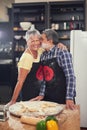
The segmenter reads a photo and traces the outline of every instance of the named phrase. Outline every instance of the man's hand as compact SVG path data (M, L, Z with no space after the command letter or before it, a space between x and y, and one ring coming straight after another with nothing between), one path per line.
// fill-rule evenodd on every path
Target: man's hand
M68 48L66 47L67 46L62 43L58 43L57 47L58 45L58 49L59 48L63 50L68 50Z
M73 100L66 100L66 108L69 109L73 110L77 108L76 107Z
M43 96L38 96L29 100L30 101L39 101L43 99L45 97Z

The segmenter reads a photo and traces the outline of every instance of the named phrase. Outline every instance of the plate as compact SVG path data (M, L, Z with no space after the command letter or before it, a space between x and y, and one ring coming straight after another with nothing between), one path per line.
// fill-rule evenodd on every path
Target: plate
M24 115L35 117L38 117L52 115L56 115L61 112L64 108L65 107L57 103L45 101L20 101L22 102L17 102L9 107L9 112L15 116L20 117Z

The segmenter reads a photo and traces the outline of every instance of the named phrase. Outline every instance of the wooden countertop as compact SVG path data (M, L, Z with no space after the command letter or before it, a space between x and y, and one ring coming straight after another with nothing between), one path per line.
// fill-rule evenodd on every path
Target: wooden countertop
M59 121L59 130L80 130L80 110L78 105L76 110L69 110L65 109L62 113L62 114L59 115L61 116L57 116L61 119L61 121ZM21 123L20 120L20 118L16 117L13 116L8 113L9 120L8 118L8 120L4 122L0 122L0 130L36 130L35 126L30 125ZM64 120L66 121L64 123L62 122L62 118L64 118L65 115L66 119L63 119Z

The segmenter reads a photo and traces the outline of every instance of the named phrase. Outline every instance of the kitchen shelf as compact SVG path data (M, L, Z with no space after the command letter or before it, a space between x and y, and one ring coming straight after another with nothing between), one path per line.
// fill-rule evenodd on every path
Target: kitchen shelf
M44 29L49 28L51 28L57 31L57 32L59 36L59 41L64 43L70 50L70 34L71 30L85 30L85 5L84 1L67 1L63 2L46 2L28 3L18 3L13 4L12 10L13 18L13 36L17 35L21 35L21 37L24 37L26 30L22 30L22 28L20 26L20 22L30 22L35 25L35 28L39 30L41 33ZM19 52L15 52L16 44L20 44L21 43L16 40L14 44L14 53L21 53L18 51ZM17 55L14 54L14 62L17 57ZM67 37L64 37L65 36ZM19 46L20 48L20 45Z
M84 1L66 1L64 2L50 2L49 4L50 12L49 16L50 18L49 27L54 29L58 32L60 39L59 37L60 42L62 42L67 45L70 50L70 34L71 30L85 30L85 5ZM65 35L69 38L63 38L64 36Z
M70 40L70 38L59 37L59 40Z
M61 23L61 22L65 23L63 22L84 22L84 19L77 20L73 20L69 19L71 20L51 20L51 22Z
M20 28L20 22L30 22L35 25L35 28L41 31L46 28L47 28L47 23L46 25L47 21L46 23L47 19L47 15L46 13L47 7L47 3L43 2L41 3L37 2L39 3L27 3L27 4L25 3L13 4L13 8L12 6L13 10L13 28L15 27Z

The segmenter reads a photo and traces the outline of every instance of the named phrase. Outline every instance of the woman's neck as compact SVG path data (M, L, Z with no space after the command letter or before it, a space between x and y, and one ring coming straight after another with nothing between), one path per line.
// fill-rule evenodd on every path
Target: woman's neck
M36 50L32 50L29 48L27 48L27 52L31 54L33 57L33 58L37 59L38 53Z

